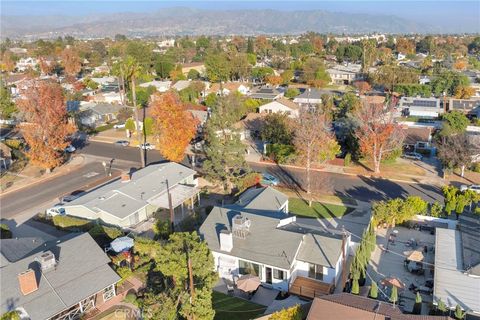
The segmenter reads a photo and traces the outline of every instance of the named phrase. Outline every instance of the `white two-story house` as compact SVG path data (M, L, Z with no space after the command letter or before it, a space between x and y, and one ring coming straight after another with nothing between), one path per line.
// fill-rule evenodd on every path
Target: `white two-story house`
M350 236L346 233L314 227L297 222L295 216L288 215L288 197L272 188L253 189L247 197L241 198L236 204L225 207L214 207L200 229L200 233L210 248L214 257L216 270L223 279L234 280L238 277L247 274L258 276L264 286L310 298L332 292L341 278L344 264L350 244Z

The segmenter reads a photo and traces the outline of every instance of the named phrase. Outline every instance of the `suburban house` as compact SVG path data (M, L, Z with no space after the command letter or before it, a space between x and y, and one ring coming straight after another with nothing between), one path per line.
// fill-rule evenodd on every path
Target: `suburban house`
M118 82L117 81L117 79L115 77L111 76L105 76L107 77L102 77L98 78L94 77L90 79L95 82L99 85L103 87L104 86L106 86L110 84Z
M321 104L322 102L321 95L322 95L328 92L326 92L315 88L307 88L304 92L294 98L293 102L301 106L307 106Z
M124 228L131 228L151 217L153 213L160 209L169 210L169 196L174 210L174 223L177 224L187 216L185 208L187 202L192 208L195 198L199 198L198 182L195 176L195 171L174 162L163 163L151 165L130 174L124 174L121 178L100 187L68 203L63 206L67 215L94 220L100 220L104 223Z
M259 113L282 113L286 114L290 117L294 118L299 116L299 112L300 106L294 102L288 99L282 97L282 98L273 101L259 107Z
M192 70L196 70L201 76L205 75L206 70L205 66L203 62L194 62L190 63L187 63L182 65L182 72L185 76L188 75L189 71Z
M342 319L369 320L448 320L453 318L446 316L431 316L423 315L403 314L399 307L383 301L371 299L367 297L345 293L336 293L338 294L327 295L315 298L308 313L307 320Z
M116 296L116 285L121 279L109 266L110 260L88 233L78 234L67 235L52 241L45 242L37 238L25 238L5 239L1 241L1 268L2 276L0 280L2 291L0 299L1 305L1 314L12 311L17 311L22 319L38 320L75 319L98 306L102 305Z
M458 99L451 98L449 101L448 105L449 111L458 111L462 112L467 115L479 117L480 115L480 99Z
M38 64L38 60L34 58L30 57L26 58L22 58L18 60L16 64L16 68L19 72L23 72L29 69L35 69Z
M326 70L330 76L331 80L331 84L346 85L351 84L355 81L361 79L361 65L353 64L349 64L345 65L336 65Z
M152 81L140 84L139 86L145 88L147 88L151 86L155 87L157 91L161 93L165 92L169 90L171 86L172 81L160 81L154 80L156 81Z
M12 162L12 155L11 148L4 143L2 142L0 142L0 171L7 170L10 166Z
M118 92L103 92L98 94L94 95L92 101L94 101L100 103L114 104L118 104L122 103L122 97L120 93Z
M214 257L216 271L226 281L234 281L237 277L248 274L258 276L263 286L310 298L320 295L331 293L340 280L350 241L349 235L295 222L297 217L288 215L288 197L270 187L247 190L234 205L213 208L211 212L200 228L200 233L210 248Z
M178 91L185 89L190 86L191 82L191 80L181 80L177 81L170 87Z
M437 118L444 113L444 109L439 99L434 98L408 97L402 97L399 103L399 107L403 115L408 116L415 116L425 118Z
M238 130L238 134L241 141L252 137L259 133L264 124L263 119L264 115L257 113L249 113L245 118L233 124L233 127ZM218 135L222 134L222 132L217 132ZM224 132L229 133L226 129Z
M405 134L405 138L403 144L405 150L412 151L425 150L429 150L433 147L431 145L434 128L430 126L409 126L403 128Z
M258 99L273 100L279 99L279 98L284 96L284 92L281 90L277 88L271 87L267 85L267 86L260 87L253 90L249 93L250 98Z
M480 239L478 236L478 231L480 227L480 223L467 218L460 217L459 222L456 229L452 229L436 228L435 239L435 255L433 303L437 304L440 299L445 303L448 308L453 309L458 305L467 313L467 320L469 313L478 317L480 316L480 253L478 249L480 246Z
M126 106L120 104L98 103L84 103L80 105L80 110L78 116L80 123L86 126L93 127L107 123L111 122L117 119L117 115L120 110L126 107Z
M249 93L250 89L250 88L246 83L236 82L228 82L223 84L217 83L213 83L207 92L207 94L210 93L214 93L217 95L224 95L224 96L228 95L233 92L239 92L240 94L245 95Z

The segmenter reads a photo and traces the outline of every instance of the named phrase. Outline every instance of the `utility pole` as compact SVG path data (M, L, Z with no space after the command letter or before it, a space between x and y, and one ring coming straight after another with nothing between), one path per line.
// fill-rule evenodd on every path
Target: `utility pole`
M139 123L138 110L136 100L135 78L135 72L134 71L132 74L131 82L132 86L132 98L133 102L135 119L136 123L136 128L137 140L139 145L141 160L141 167L144 168L145 166L145 162L144 151L141 138L140 136Z
M168 179L166 180L167 192L169 207L170 217L171 231L173 234L174 230L174 213L172 201L171 195L169 190L169 186Z

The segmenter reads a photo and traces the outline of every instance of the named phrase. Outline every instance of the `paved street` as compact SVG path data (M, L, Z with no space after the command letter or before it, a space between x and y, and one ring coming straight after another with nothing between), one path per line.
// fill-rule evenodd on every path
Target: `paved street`
M440 188L432 185L401 183L383 179L373 179L366 177L361 177L315 171L312 175L312 186L315 191L330 193L352 197L362 201L380 200L388 198L403 197L410 195L417 195L430 202L437 201L444 201ZM118 147L112 144L95 142L89 142L80 152L85 154L94 155L99 155L111 158L139 162L139 153L138 148L130 147ZM255 163L250 166L257 171L268 171L279 177L283 184L293 187L298 186L304 179L304 171L299 169L284 169ZM159 150L151 150L147 152L147 163L151 163L163 160L158 151Z
M10 218L24 211L59 198L61 196L77 190L84 190L92 187L95 183L105 179L105 171L103 165L98 161L94 161L86 164L80 168L71 172L25 188L5 194L0 197L1 209L1 214L2 218ZM119 168L114 166L114 173L119 173Z
M139 167L139 152L137 147L119 147L112 144L96 142L90 142L86 145L79 148L78 152L85 155L90 159L88 163L79 169L28 188L4 195L0 198L1 204L1 213L3 218L10 218L26 210L40 205L76 190L85 190L87 186L104 177L104 169L101 163L113 158L113 168L120 170L127 170L131 167ZM432 185L402 183L381 179L376 179L315 171L312 175L312 187L315 191L323 193L331 193L336 195L352 197L362 201L382 200L382 199L412 195L417 195L428 201L443 201L440 189ZM287 169L259 164L250 164L255 171L267 171L280 178L283 184L296 188L303 183L305 174L303 170L297 169ZM147 164L164 161L157 150L147 151Z

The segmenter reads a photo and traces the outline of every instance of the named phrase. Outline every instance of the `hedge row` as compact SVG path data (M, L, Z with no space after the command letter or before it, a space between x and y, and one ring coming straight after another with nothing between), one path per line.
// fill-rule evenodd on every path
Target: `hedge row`
M89 220L68 216L54 216L52 219L54 226L58 229L73 232L88 232L95 240L100 239L109 241L121 236L124 234L122 230L118 228L114 227L109 227L97 224L94 222Z

